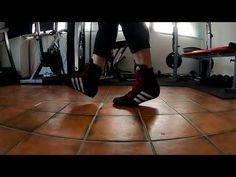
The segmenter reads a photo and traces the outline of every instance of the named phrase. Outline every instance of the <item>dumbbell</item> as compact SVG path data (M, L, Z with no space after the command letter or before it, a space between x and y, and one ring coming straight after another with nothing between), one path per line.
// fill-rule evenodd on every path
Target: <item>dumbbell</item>
M231 84L230 81L230 76L226 75L224 75L223 78L223 86L228 88L228 86L229 88Z

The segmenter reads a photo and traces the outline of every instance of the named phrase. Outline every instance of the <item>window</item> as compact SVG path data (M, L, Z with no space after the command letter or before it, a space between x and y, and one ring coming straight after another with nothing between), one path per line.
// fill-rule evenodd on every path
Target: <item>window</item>
M67 28L67 22L58 22L57 24L57 28L58 32L60 30L62 30ZM33 23L32 26L32 34L36 32L35 25L35 23ZM49 30L50 31L45 31L47 32L51 31ZM43 33L43 32L42 31L42 33Z
M64 22L58 22L57 29L58 27L58 31L63 30L67 28L67 25L66 24L68 23Z
M204 23L198 22L178 22L177 24L178 30L178 34L181 35L186 36L199 38L203 38L204 28ZM154 22L153 25L153 30L157 32L169 34L172 34L173 30L173 23L171 22Z
M92 22L85 22L85 31L90 31L91 27L91 25L93 25ZM94 26L92 26L92 27L93 27Z

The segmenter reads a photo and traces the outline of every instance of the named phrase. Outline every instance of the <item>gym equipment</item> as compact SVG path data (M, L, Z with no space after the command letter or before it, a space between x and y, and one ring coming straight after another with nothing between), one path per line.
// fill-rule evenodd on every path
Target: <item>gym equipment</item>
M209 64L211 64L210 69L211 70L213 69L214 65L214 61L211 57L210 61L211 59L210 63L209 60L201 60L199 63L199 75L201 79L200 80L201 83L205 83L206 82L206 78L209 77ZM201 50L201 48L195 47L186 47L182 49L184 50L183 51L184 53L188 52L192 52L197 50ZM196 74L195 75L196 77Z
M78 75L79 72L85 64L86 60L86 50L85 46L86 42L85 37L85 22L70 22L68 23L67 34L67 64L68 78L72 78ZM126 57L124 56L124 52L125 52L128 46L126 41L125 40L121 40L116 42L111 54L110 58L107 61L104 68L103 75L101 76L101 80L112 79L116 79L123 80L128 78L129 76L129 72L120 70L119 67L120 62L124 60ZM92 22L91 24L89 34L89 61L92 57ZM73 46L75 47L70 47Z
M12 54L9 41L8 34L8 28L4 28L0 29L0 34L3 34L3 37L7 52L11 67L2 67L0 64L0 85L6 85L11 84L18 83L18 81L20 77L16 69L12 55Z
M167 66L173 69L174 69L174 62L175 54L176 53L172 52L166 57L166 62ZM182 62L182 58L178 53L178 61L177 68L179 68L181 66Z
M187 52L191 52L196 50L200 50L202 48L194 47L186 47L182 49L184 50L182 51Z
M232 87L232 81L230 76L226 75L223 76L224 84L226 87L227 88L228 88Z
M226 88L230 88L232 87L232 83L233 81L232 77L231 77L227 75L223 75L219 74L220 75L212 75L212 76L205 79L203 85L214 86L212 87Z
M178 44L178 33L177 22L173 22L173 26L172 41L172 51L171 53L167 55L166 59L166 63L169 68L173 69L173 80L176 81L177 81L181 78L178 78L177 69L181 66L182 62L182 56L179 54L178 49L180 46Z
M127 80L128 78L128 73L130 73L132 72L121 70L119 67L120 62L127 58L124 56L124 52L125 52L128 46L126 40L119 40L121 41L116 41L114 48L112 49L111 56L107 61L105 64L104 71L103 76L104 74L104 79L110 78L122 80Z
M173 78L176 82L178 78L177 71L179 58L179 54L178 49L179 48L178 41L178 33L177 22L173 22L173 31L172 35L173 35L172 41L172 45L173 59L174 60L173 65ZM172 54L171 55L172 57Z
M30 79L26 79L20 80L20 83L23 84L59 84L64 82L65 72L63 67L63 63L61 55L60 48L59 44L60 36L63 32L66 32L66 30L57 31L57 23L55 22L37 22L35 23L36 35L36 39L39 43L40 53L40 63L35 72L31 75ZM45 53L43 49L42 35L48 35L50 35L54 37L53 41ZM50 67L52 74L50 75L40 75L40 73L43 67ZM51 31L47 34L46 33L46 31ZM43 34L41 34L41 31L43 31Z
M233 81L232 88L227 88L224 90L228 93L236 93L236 56L236 43L231 42L226 46L213 48L208 50L209 49L203 50L198 50L191 52L186 52L182 54L182 57L189 58L193 58L199 60L206 60L206 59L210 60L215 57L222 57L220 58L229 57L234 57L234 59L230 61L234 62L234 76Z
M199 75L201 79L201 80L205 80L204 79L209 77L209 74L212 69L213 69L214 65L214 61L211 57L211 59L208 60L204 59L200 60L199 63L200 67L199 65ZM211 64L210 69L209 67L210 63ZM210 62L208 61L210 60Z
M178 35L177 22L173 22L173 31L172 36L173 34L172 41L172 51L166 58L166 62L169 67L173 69L173 80L177 81L181 78L178 78L177 70L181 65L183 56L178 53L178 47L179 49L178 40ZM209 77L210 73L210 72L214 65L213 60L212 58L211 60L205 59L208 61L203 61L200 66L201 70L199 73L202 78ZM212 38L213 36L211 32L211 24L210 22L206 22L207 35L211 38L209 39L210 43L210 49L212 46ZM201 49L197 47L186 47L182 49L184 53L196 51ZM206 42L207 50L208 48L208 39Z
M190 74L193 78L195 78L197 74L196 71L192 70L191 69Z
M78 74L79 70L85 65L85 22L68 22L67 33L67 65L68 77L71 78Z

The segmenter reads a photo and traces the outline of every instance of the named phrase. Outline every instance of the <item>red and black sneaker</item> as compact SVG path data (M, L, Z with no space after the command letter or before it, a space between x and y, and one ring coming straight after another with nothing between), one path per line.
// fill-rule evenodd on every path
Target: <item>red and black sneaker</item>
M92 62L92 60L91 59L90 63L86 64L85 65L81 72L77 75L79 76L72 77L71 80L72 85L74 88L75 89L86 95L90 97L94 97L97 94L98 90L99 81L102 71L101 67L100 67Z
M160 87L153 71L153 68L148 68L147 66L143 65L136 65L135 68L135 78L136 80L134 85L131 91L130 91L125 95L121 97L114 98L113 101L114 104L120 106L137 106L142 103L144 102L158 97L160 93Z

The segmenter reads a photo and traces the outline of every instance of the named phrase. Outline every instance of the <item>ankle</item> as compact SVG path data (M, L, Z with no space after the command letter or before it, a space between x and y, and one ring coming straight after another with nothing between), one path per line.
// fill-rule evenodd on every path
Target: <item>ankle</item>
M103 70L106 62L106 59L103 57L101 57L97 55L93 55L93 58L91 60L94 64L98 66Z
M141 75L141 76L145 77L154 76L155 74L154 75L153 67L149 67L146 65L142 65L136 64L135 67L135 72L139 72Z

